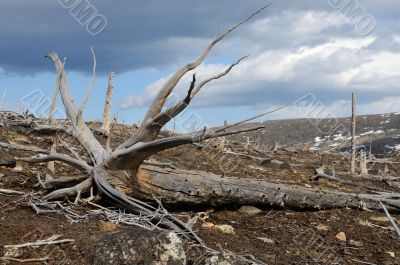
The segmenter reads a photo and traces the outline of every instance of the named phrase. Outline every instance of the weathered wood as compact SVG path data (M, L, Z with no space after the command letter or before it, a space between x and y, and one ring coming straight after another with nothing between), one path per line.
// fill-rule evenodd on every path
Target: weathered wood
M209 139L242 133L243 132L248 132L264 128L264 126L259 126L257 127L247 128L239 130L215 133L216 132L208 132L205 130L195 135L187 135L165 138L145 143L140 142L128 148L114 151L100 166L107 169L119 170L121 169L132 170L136 171L145 159L158 152L173 148L181 145L203 141Z
M106 152L102 145L99 143L90 130L83 122L79 123L79 111L75 105L74 105L68 84L66 74L64 68L64 63L59 59L58 55L53 52L47 54L46 57L50 59L54 63L57 73L58 86L65 109L68 117L72 122L74 126L72 128L73 132L73 136L77 139L84 148L95 164L99 164L103 161L106 156Z
M39 163L44 162L59 161L65 163L82 171L83 172L90 172L92 169L92 167L88 165L85 161L81 160L78 160L68 155L64 154L54 153L55 154L37 156L29 158L17 158L18 161L21 161L29 163Z
M58 85L58 81L56 81L56 86L53 95L52 100L49 111L48 119L49 123L52 123L54 117L53 117L57 102L57 100L59 93Z
M182 67L173 74L162 87L147 111L140 127L143 128L145 127L147 122L152 119L161 112L166 102L170 95L184 75L190 71L197 68L204 60L208 55L214 46L243 24L247 22L270 6L270 3L269 3L251 14L243 20L238 23L226 31L222 34L215 37L208 45L203 51L194 61L190 62ZM130 138L118 147L117 149L127 148L133 145L138 142L142 142L142 138L148 136L145 134L152 134L151 132L139 130Z
M28 146L16 144L11 144L3 142L0 142L0 148L14 150L28 151L37 153L41 153L45 154L49 153L49 151L44 149L39 148L34 146Z
M352 96L352 118L351 127L352 131L351 146L351 159L350 172L354 177L355 173L355 169L356 153L356 148L355 144L356 138L356 113L355 115L356 109L356 101L355 94L353 91Z
M90 47L93 59L93 72L92 77L90 80L89 85L86 91L85 96L82 101L79 107L77 117L77 123L79 127L82 126L84 122L83 117L83 111L90 96L91 91L93 87L96 75L96 67L97 63L95 54L92 47Z
M101 129L101 130L108 140L110 135L111 115L112 94L113 92L113 84L112 82L115 75L115 73L114 72L110 72L108 78L108 85L107 89L105 105L103 115L103 123Z
M221 178L221 176L210 173L164 168L158 168L153 166L143 165L140 171L133 180L135 184L134 186L134 194L142 199L151 200L154 195L164 203L173 205L179 204L221 206L226 205L248 205L271 206L287 207L297 209L321 209L342 208L347 207L355 209L360 209L381 210L379 199L393 210L400 211L400 202L398 199L400 194L392 193L361 194L351 193L346 193L326 188L308 188L300 186L274 183L263 180L257 180L243 179L228 177Z

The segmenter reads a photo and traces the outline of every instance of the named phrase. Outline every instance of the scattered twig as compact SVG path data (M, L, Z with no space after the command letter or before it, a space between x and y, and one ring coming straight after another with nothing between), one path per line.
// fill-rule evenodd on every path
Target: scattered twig
M148 215L142 214L142 213L138 215L127 213L123 211L117 210L119 211L106 208L92 202L87 202L88 204L100 209L101 213L107 218L107 220L113 223L117 224L121 223L127 225L132 225L148 230L152 231L158 229L162 229L157 225L159 224L154 224L152 221L157 214L158 213L154 212L154 215Z
M363 261L357 259L353 259L351 260L362 264L372 265L376 265L378 264Z
M8 189L0 189L0 194L3 193L3 194L12 195L24 195L25 193L26 192L12 190Z
M58 214L63 215L72 223L78 223L88 218L88 214L80 215L76 213L70 209L70 206L64 206L61 202L57 201L49 202L50 201L45 201L31 200L28 205L34 210L36 214L54 213Z
M266 159L267 158L259 157L258 157L242 153L238 153L230 151L223 151L224 155L230 155L238 157L243 157L253 159L258 161L262 161Z
M8 257L0 257L0 261L1 260L8 262L12 261L22 263L28 263L32 262L45 261L49 260L49 257L37 258L24 259L20 259Z
M387 209L381 201L379 201L384 211L393 227L398 235L400 236L400 230L395 221L388 211Z
M56 240L62 236L58 235L54 235L44 240L37 240L36 242L20 244L16 245L4 245L4 248L11 248L15 249L29 247L37 247L47 245L54 245L66 243L70 243L75 241L74 239L70 239Z
M162 163L154 161L146 160L142 163L149 165L155 166L166 167L174 169L177 168L171 163Z

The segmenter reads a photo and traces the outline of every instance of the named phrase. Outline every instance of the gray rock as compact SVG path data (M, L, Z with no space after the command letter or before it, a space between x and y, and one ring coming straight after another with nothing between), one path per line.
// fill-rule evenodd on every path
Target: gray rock
M257 239L269 244L275 244L275 241L269 238L263 237L257 237Z
M16 165L16 161L13 156L10 155L6 152L2 150L0 150L0 166L6 166L4 167L14 168Z
M248 262L227 253L220 253L211 256L206 259L204 263L206 265L248 265L253 264L255 263Z
M173 232L163 232L149 231L137 228L132 228L121 231L104 234L92 238L90 242L94 242L89 249L89 264L104 265L108 264L115 265L137 265L141 264L156 265L182 265L186 264L186 256L183 248L181 239Z
M249 215L256 215L262 212L262 210L256 207L252 206L242 206L238 211L241 213Z
M262 166L266 168L281 169L291 169L290 164L287 163L279 160L273 159L267 159L262 161L261 160L260 166Z

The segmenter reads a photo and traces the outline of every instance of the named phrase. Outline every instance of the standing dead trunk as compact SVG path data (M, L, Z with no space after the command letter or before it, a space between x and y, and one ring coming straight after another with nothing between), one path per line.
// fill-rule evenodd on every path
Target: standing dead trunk
M111 129L110 131L111 123L111 110L112 98L113 86L112 81L115 75L115 73L110 71L108 79L108 84L106 98L103 116L103 122L101 130L106 138L106 148L107 152L111 153L111 134L110 136Z
M110 72L108 78L108 84L106 98L104 110L103 115L103 123L101 129L105 136L108 138L109 134L110 134L111 114L112 95L113 91L113 86L112 81L115 75L115 73L114 72Z
M223 152L225 151L225 147L226 139L225 137L221 137L219 142L218 147L219 151Z
M360 162L359 160L360 166L360 176L362 177L366 177L368 176L367 161L366 152L363 150L361 150L360 153Z
M351 144L351 160L350 173L353 175L355 175L355 171L356 153L356 109L356 99L354 91L352 94L352 114L351 129L352 133Z

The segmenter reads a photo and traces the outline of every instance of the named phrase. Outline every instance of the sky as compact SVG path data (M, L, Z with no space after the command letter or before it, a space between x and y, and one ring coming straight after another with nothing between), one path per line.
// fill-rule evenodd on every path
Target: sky
M357 99L357 113L361 115L400 111L400 10L398 0L309 0L305 1L282 0L271 2L271 6L231 34L214 48L203 64L180 80L171 100L181 98L187 93L192 73L196 73L198 82L225 70L229 65L243 56L249 56L226 76L209 84L196 96L191 105L175 122L178 129L186 130L195 125L216 126L226 121L233 122L289 104L287 108L261 119L311 118L316 117L342 117L351 115L351 93L355 91ZM90 99L85 109L85 119L90 120L101 120L104 106L108 72L115 71L112 113L119 121L127 124L138 123L164 82L178 69L198 56L213 38L269 2L261 0L151 0L114 0L1 0L0 8L0 109L20 111L28 110L36 115L45 117L55 86L56 77L54 66L44 55L52 50L65 59L69 85L76 103L82 100L91 78L93 62L90 47L95 51L97 64L96 78ZM63 111L59 100L58 107L60 115Z

